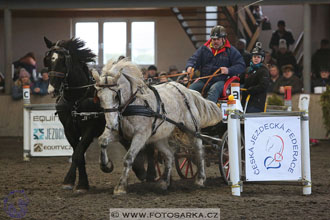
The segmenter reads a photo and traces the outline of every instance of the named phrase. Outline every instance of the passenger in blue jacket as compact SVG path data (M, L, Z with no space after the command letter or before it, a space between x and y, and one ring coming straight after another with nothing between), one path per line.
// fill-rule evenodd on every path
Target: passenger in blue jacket
M230 44L227 38L227 34L225 28L219 25L212 28L210 35L211 39L209 40L192 55L187 62L186 69L189 74L192 74L193 68L200 71L201 77L205 76L209 76L213 74L220 68L222 69L217 73L222 75L213 77L206 86L205 91L208 91L206 98L216 103L219 97L221 96L224 85L227 78L232 76L242 74L245 70L245 64L243 58L238 50ZM204 86L208 79L200 79L188 88L201 92Z

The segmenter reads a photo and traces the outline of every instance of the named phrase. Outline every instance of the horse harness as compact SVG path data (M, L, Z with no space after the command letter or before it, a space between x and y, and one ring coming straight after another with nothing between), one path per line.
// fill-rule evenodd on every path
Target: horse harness
M157 104L157 112L153 111L148 102L145 100L145 105L129 105L135 101L137 93L140 89L136 90L131 96L127 102L122 106L120 102L121 98L121 92L110 88L117 85L108 85L106 76L106 85L102 85L117 93L119 104L119 108L104 109L103 112L86 112L78 113L77 110L81 101L86 98L90 87L96 84L92 84L76 87L68 87L67 77L70 72L71 56L68 50L63 47L59 46L60 40L49 50L47 56L50 52L55 50L64 53L65 59L65 63L67 71L66 73L55 71L49 71L49 75L54 77L63 78L63 82L60 88L60 94L61 94L57 100L57 104L60 99L62 99L67 107L72 110L71 115L72 113L73 118L78 118L76 117L81 116L84 118L81 120L88 120L92 118L98 117L99 114L103 114L109 112L118 112L119 133L122 137L122 130L120 125L120 121L123 116L131 116L138 115L148 117L153 117L155 118L152 124L152 135L154 135L159 127L166 121L173 124L178 127L181 131L186 132L192 134L197 137L200 137L196 120L192 113L189 103L186 97L179 88L172 84L179 92L183 97L186 105L191 115L195 128L195 132L189 129L181 122L176 122L166 116L164 104L161 99L157 90L153 86L148 86L153 92L156 98ZM63 94L64 90L81 89L83 88L88 88L83 96L72 104L65 99ZM162 119L161 123L157 127L156 124L157 119ZM56 114L57 113L62 110L57 110ZM105 126L110 129L107 125ZM132 92L132 85L131 90Z
M59 46L60 41L57 41L55 45L46 53L46 57L50 55L51 51L55 51L63 53L65 57L66 72L61 72L52 70L48 73L50 77L64 78L60 86L59 92L60 94L56 101L57 105L63 107L62 109L57 107L56 115L60 111L71 111L71 114L74 119L81 117L81 120L84 121L97 118L99 117L99 112L77 112L81 102L88 97L89 92L91 87L92 87L96 84L93 83L81 86L69 87L67 77L70 73L71 59L70 51L63 47ZM65 99L64 94L64 90L75 90L84 89L87 88L85 92L82 97L75 101L71 102ZM93 78L89 74L88 79L89 82L94 82ZM63 102L59 104L60 100Z
M119 107L117 108L104 109L104 113L111 112L118 112L119 132L120 136L123 135L120 121L123 116L135 116L154 117L154 120L152 124L152 136L156 133L158 128L166 121L173 124L178 127L182 131L188 133L201 138L198 128L196 120L192 113L188 100L184 94L177 86L173 85L183 97L187 108L190 113L195 127L195 131L193 131L188 128L181 122L177 122L167 117L165 107L158 92L154 86L148 85L148 86L153 92L156 98L157 106L156 112L154 111L146 100L144 100L145 105L131 105L131 103L135 101L137 93L141 89L139 88L134 92L126 103L122 107L120 101L121 99L120 94L120 90L116 91L110 87L117 86L115 85L104 85L101 87L106 87L113 91L117 93L118 98L119 102ZM156 126L157 119L163 120ZM106 128L110 129L107 125Z

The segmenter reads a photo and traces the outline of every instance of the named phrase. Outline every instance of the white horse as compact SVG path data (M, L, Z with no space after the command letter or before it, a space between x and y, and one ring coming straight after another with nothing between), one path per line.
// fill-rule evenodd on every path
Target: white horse
M202 140L194 135L194 132L199 132L201 128L212 126L220 122L222 119L221 109L214 103L203 98L198 92L188 89L179 83L173 82L158 85L154 87L156 92L145 84L141 71L136 65L124 59L118 62L109 61L102 70L101 76L93 69L93 76L96 81L97 94L104 109L107 123L104 133L100 136L99 140L103 145L117 140L118 131L121 130L125 139L131 140L131 145L127 153L124 158L124 167L122 175L119 182L114 190L114 194L121 194L126 193L128 173L136 156L145 145L149 143L154 143L155 147L165 156L165 169L162 177L159 183L162 189L167 189L170 184L170 176L174 155L169 146L168 140L177 126L164 119L168 118L185 126L185 130L194 131L188 132L190 143L195 149L197 156L198 175L196 177L195 183L200 186L204 186L205 175ZM143 113L139 115L133 115L126 113L130 111L137 112ZM151 109L155 113L158 113L159 118L149 114ZM160 98L156 98L158 93Z

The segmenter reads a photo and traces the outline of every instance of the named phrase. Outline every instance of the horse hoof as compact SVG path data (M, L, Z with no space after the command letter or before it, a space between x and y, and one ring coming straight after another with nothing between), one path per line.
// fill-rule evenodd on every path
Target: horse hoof
M77 194L84 194L88 192L88 190L86 189L76 189L75 192Z
M168 189L168 188L169 183L168 185L167 182L163 180L159 180L157 184L158 184L158 186L161 190L165 190L164 191Z
M73 185L69 184L63 184L62 187L62 189L67 190L71 190L75 187Z
M146 181L147 174L145 173L147 172L141 171L143 172L135 171L134 171L137 178L142 182Z
M204 179L197 179L195 182L196 185L200 187L205 187L204 183Z
M114 168L113 163L109 162L108 161L107 165L100 164L100 166L101 170L105 173L111 173L112 172Z
M126 191L127 190L122 187L120 187L116 186L113 193L115 195L123 195L127 193Z

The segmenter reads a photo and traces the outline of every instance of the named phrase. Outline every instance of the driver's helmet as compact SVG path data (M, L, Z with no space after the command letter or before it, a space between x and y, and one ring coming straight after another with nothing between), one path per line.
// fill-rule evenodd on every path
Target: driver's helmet
M210 36L212 38L225 38L227 35L226 30L223 26L219 25L215 26L211 29Z

